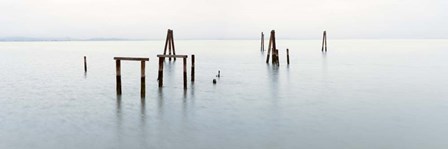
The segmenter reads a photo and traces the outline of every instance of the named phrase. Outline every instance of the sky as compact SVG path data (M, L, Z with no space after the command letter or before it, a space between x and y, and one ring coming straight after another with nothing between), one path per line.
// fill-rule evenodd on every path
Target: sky
M448 0L443 0L0 0L0 37L64 38L79 38L83 39L96 38L151 39L165 39L167 29L174 29L174 38L181 39L258 39L261 31L267 33L271 30L276 30L276 37L282 39L321 39L323 29L328 31L328 38L354 39L433 39L448 38Z

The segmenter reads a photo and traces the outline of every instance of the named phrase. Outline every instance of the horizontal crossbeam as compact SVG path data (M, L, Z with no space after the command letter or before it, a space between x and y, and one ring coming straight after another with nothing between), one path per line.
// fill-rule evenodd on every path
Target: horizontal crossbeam
M131 57L114 57L114 60L121 60L136 61L149 61L149 58L145 58Z
M175 58L186 58L189 56L187 55L157 55L157 57L161 57L168 58L166 57L170 58L168 57Z

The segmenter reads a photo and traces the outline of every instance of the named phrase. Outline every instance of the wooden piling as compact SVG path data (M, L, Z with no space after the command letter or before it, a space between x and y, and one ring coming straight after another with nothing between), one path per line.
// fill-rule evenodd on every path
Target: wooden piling
M87 71L87 63L86 56L84 56L84 69L86 73Z
M322 50L320 51L324 52L327 52L327 40L326 31L324 31L323 34L322 46Z
M190 55L192 56L191 63L191 81L194 82L195 80L195 55Z
M265 33L261 32L261 51L264 51L264 34Z
M145 97L146 88L145 81L145 61L141 61L141 97Z
M325 52L327 52L327 35L326 31L324 32L325 38Z
M183 58L183 83L184 89L187 89L187 58Z
M172 48L173 52L173 55L176 55L174 41L173 30L171 30L171 42L172 46L173 50ZM176 57L174 57L174 62L176 59Z
M168 42L169 48L169 55L172 55L172 51L171 53L172 47L172 41L171 43L172 39L172 35L171 37L172 33L172 32L170 29L168 35L169 33L168 37L169 35L169 42L168 40L169 44ZM171 57L169 57L169 61L171 61Z
M158 75L159 87L162 87L163 85L163 67L164 57L159 57L159 68Z
M271 51L272 37L272 32L269 39L268 49L266 63L269 63L270 55Z
M87 63L86 56L84 56L84 69L86 73L87 71Z
M116 60L116 84L117 82L116 87L117 95L122 95L121 82L121 67L120 60Z
M167 34L164 50L164 53L162 54L166 55L166 53L168 45L169 41L168 43L170 36L169 37L170 31L170 29L169 31L168 29Z
M289 53L289 49L286 49L287 53L287 63L289 66L290 62Z

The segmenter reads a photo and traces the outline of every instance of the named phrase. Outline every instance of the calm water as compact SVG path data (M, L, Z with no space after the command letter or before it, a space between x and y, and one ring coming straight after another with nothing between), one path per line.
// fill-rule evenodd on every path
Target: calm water
M164 88L159 89L157 85L157 55L163 52L164 41L75 42L0 42L0 148L5 149L113 148L180 148L195 149L228 148L242 149L255 148L319 148L323 149L334 148L384 148L447 148L448 122L448 40L330 40L328 53L324 56L320 51L320 40L279 40L277 44L280 51L280 67L276 68L265 64L265 53L260 52L258 40L236 41L214 41L176 40L177 54L196 54L196 83L188 82L188 89L184 92L182 84L182 61L178 60L174 63L165 62ZM115 69L114 56L134 56L151 58L147 67L147 95L145 99L140 99L140 62L122 62L123 97L117 98L115 91ZM286 66L285 48L290 48L291 64ZM83 55L88 57L88 73L84 75L83 64ZM222 75L216 85L211 84L219 69ZM191 66L188 59L188 73Z

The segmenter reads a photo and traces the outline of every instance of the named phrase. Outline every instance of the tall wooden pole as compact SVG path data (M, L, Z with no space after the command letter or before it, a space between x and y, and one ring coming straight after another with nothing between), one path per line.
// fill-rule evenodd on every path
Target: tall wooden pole
M187 63L186 65L187 61L187 58L185 58L187 57L183 58L183 83L184 89L187 89L187 65L186 67Z
M287 63L289 66L290 62L289 53L289 49L286 49L287 53Z
M164 50L164 55L166 55L167 48L169 41L169 37L170 29L168 29L167 34L165 45Z
M120 60L116 60L116 84L117 82L116 87L117 95L122 95L121 84L121 67Z
M327 36L326 31L324 31L325 41L325 52L327 52Z
M171 40L172 46L173 50L172 48L173 52L173 55L176 55L174 41L173 30L171 30ZM174 60L176 60L176 57L174 57Z
M195 80L195 55L192 55L191 64L191 81L194 82Z
M141 61L141 97L145 97L146 88L145 79L145 61Z
M169 47L169 55L172 55L172 51L171 53L172 49L172 41L171 43L172 39L172 35L171 37L172 33L172 30L169 30L169 41L168 39L169 45L168 43ZM169 57L169 61L171 61L171 57Z
M272 37L272 32L271 32L269 41L268 48L267 56L266 63L269 63L270 55L271 51Z

